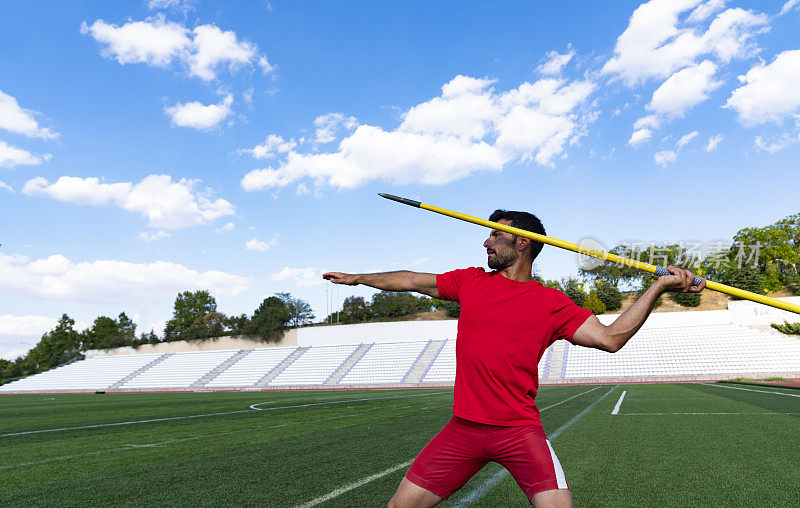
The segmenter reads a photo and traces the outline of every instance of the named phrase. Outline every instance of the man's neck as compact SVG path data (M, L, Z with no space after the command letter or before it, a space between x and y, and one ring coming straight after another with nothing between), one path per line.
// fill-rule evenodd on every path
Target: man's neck
M532 274L532 263L527 263L519 259L514 265L500 271L501 275L511 280L522 282L530 282L534 280Z

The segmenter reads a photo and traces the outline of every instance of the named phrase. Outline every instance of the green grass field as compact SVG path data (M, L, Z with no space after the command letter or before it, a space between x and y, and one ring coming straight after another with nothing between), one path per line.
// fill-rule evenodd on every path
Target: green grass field
M349 391L0 396L0 506L215 505L296 506L316 502L323 506L385 506L411 459L450 418L452 390ZM537 398L544 426L560 459L578 506L787 506L800 504L800 390L728 383L543 387ZM511 477L499 466L491 463L448 501L445 506L525 506L526 499ZM616 414L611 414L624 391L625 396Z

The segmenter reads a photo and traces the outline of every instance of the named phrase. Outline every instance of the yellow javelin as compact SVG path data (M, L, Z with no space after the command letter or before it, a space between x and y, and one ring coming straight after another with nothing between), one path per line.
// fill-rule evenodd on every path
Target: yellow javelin
M380 196L398 202L490 228L502 231L581 254L632 267L660 276L670 274L667 267L657 266L628 258L622 257L605 251L586 248L573 243L546 236L472 216L385 193L379 193ZM773 298L708 280L706 280L706 288L781 309L800 314L800 306ZM699 285L703 278L695 276L695 285Z

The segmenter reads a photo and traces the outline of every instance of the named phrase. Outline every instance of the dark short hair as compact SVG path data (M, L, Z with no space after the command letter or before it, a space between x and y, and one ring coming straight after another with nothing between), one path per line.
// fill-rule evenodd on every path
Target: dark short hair
M543 235L547 235L540 220L534 215L528 212L514 211L510 211L498 209L493 212L489 218L490 221L495 222L502 220L510 220L510 226ZM531 260L533 261L538 256L542 249L544 244L536 241L532 241L531 246Z

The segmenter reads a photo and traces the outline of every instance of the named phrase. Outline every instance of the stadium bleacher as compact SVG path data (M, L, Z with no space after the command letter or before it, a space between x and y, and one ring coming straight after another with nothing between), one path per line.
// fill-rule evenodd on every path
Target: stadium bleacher
M109 390L120 391L246 389L309 387L404 386L432 386L453 385L456 368L456 340L439 341L427 356L422 354L434 341L383 342L360 344L302 347L282 347L159 354L96 356L0 386L0 393ZM612 354L559 341L546 351L538 365L541 381L545 383L582 382L714 379L729 377L763 377L768 375L800 377L800 340L771 331L729 323L699 324L696 320L685 326L647 326L642 328L621 351ZM405 382L413 366L416 382Z

